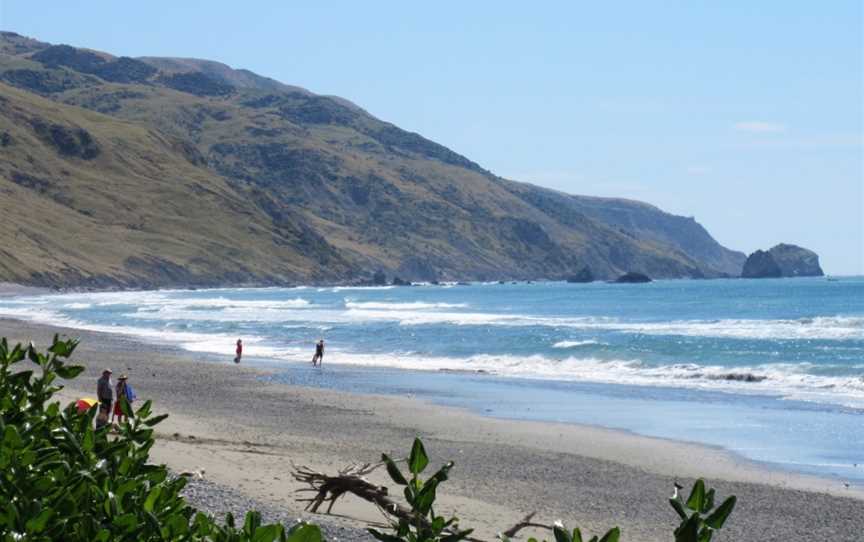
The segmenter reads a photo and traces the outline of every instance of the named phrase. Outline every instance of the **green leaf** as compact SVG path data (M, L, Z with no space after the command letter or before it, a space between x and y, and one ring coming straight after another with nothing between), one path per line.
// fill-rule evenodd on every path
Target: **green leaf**
M382 461L385 463L386 469L393 482L400 485L407 485L408 482L395 463L387 454L382 454Z
M113 522L116 526L121 528L125 531L131 531L135 529L138 525L138 520L135 514L130 512L119 516L115 518Z
M553 527L553 534L556 542L572 542L571 535L564 529L557 525Z
M436 498L436 493L437 483L433 481L427 481L418 494L413 504L415 509L421 514L425 516L431 508Z
M271 524L258 528L255 532L252 542L271 542L279 539L283 531L282 525Z
M18 431L17 427L13 425L7 425L5 429L4 434L3 443L4 447L14 448L19 448L23 446L23 442Z
M699 535L698 542L710 542L713 536L714 531L707 527L702 529Z
M600 540L600 542L619 542L620 536L620 530L617 526L607 532Z
M243 530L247 537L251 537L255 533L257 529L261 524L261 514L256 511L248 511L245 517L244 526Z
M721 529L736 505L737 500L737 496L730 496L711 514L705 519L705 523L714 529Z
M701 512L705 502L705 485L703 480L701 478L695 482L692 490L690 496L687 501L686 506L693 511Z
M84 371L85 367L76 365L64 365L64 366L55 368L57 375L64 379L73 379L75 378Z
M70 353L69 349L69 345L64 341L59 341L59 336L55 333L51 347L49 347L48 351L57 355L61 357L66 357Z
M159 498L161 494L162 490L162 486L156 486L149 492L147 496L143 506L144 510L148 512L152 512L155 504Z
M707 491L705 498L705 502L701 511L702 513L706 513L711 510L714 506L715 492L714 488Z
M32 341L27 348L27 356L31 361L37 365L42 366L46 360L45 356L44 356L37 351Z
M698 542L698 535L699 521L700 521L698 513L694 513L675 533L675 542Z
M322 542L322 537L320 529L317 525L306 523L300 523L292 528L288 533L287 542Z
M139 418L145 419L149 417L151 413L152 401L148 400L137 410L136 416Z
M675 510L683 521L685 521L689 518L683 506L679 500L674 498L669 499L670 504Z
M54 514L54 510L50 508L44 508L40 513L26 522L26 532L36 534L42 532L46 526L48 521Z
M436 481L434 482L438 483L445 481L448 479L449 472L455 464L451 461L441 467L436 473L431 476L427 482Z
M129 418L133 418L133 411L129 402L125 397L121 397L119 401L121 409L122 414Z
M146 420L144 422L145 426L152 427L163 421L170 415L166 413L167 414L162 414Z
M412 474L417 475L421 473L425 469L428 464L428 457L421 440L419 438L415 438L408 461L409 466L409 470Z

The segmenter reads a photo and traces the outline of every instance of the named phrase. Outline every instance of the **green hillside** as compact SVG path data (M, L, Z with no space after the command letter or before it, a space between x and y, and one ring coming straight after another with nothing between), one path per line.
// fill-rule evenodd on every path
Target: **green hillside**
M739 274L745 255L722 248L698 223L638 202L573 196L499 178L456 152L376 118L344 99L324 96L211 61L159 58L132 59L66 46L56 46L8 33L0 33L0 194L0 279L42 285L136 286L237 284L359 280L379 269L413 280L452 279L563 278L587 265L601 279L635 269L655 277L694 277Z

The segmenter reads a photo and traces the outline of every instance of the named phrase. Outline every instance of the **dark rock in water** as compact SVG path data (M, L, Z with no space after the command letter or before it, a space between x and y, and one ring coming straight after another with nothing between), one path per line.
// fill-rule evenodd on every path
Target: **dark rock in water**
M372 279L372 284L379 286L383 286L387 284L386 276L383 271L379 271L375 272Z
M824 276L823 270L820 268L818 255L812 251L795 245L785 244L778 244L769 251L780 268L784 277L807 276Z
M595 281L595 277L589 267L585 265L579 272L566 278L567 283L589 283Z
M652 282L652 279L646 275L636 272L629 272L617 278L614 282L617 283L645 283Z
M744 266L741 277L746 278L767 278L790 277L823 276L824 274L819 264L818 255L812 251L798 246L787 244L779 244L767 251L758 250L749 256Z
M751 383L758 383L767 380L768 376L757 375L750 373L725 373L727 374L711 375L706 375L708 379L715 380L733 381Z
M766 251L758 250L751 254L746 261L742 271L742 277L747 278L778 278L782 276L782 271L771 254Z
M409 281L404 280L397 276L393 278L392 285L397 286L411 286L411 282Z

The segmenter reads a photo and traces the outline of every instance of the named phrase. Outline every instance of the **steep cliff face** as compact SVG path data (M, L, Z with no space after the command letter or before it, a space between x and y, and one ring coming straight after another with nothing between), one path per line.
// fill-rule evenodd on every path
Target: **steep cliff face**
M721 247L698 223L637 202L572 196L499 178L471 160L439 144L374 117L345 99L324 96L211 61L170 58L128 58L67 46L56 46L4 32L0 41L0 203L8 220L0 224L0 250L16 252L0 270L0 279L43 284L148 285L351 280L368 277L378 268L411 280L526 278L564 278L586 268L597 279L610 279L632 269L656 277L706 277L738 273L744 256Z
M779 266L784 277L807 276L823 276L824 274L819 263L819 257L815 252L799 246L788 244L779 244L771 248L769 252Z
M561 220L566 221L586 217L626 233L632 237L665 245L681 252L711 268L716 273L732 277L740 275L746 257L744 253L727 249L715 240L704 227L692 218L673 215L646 203L618 198L606 198L572 195L522 183L511 183L511 190Z
M819 264L818 255L814 252L798 246L787 244L779 244L767 251L758 250L749 256L742 271L742 277L747 278L807 277L812 276L823 276L823 272Z

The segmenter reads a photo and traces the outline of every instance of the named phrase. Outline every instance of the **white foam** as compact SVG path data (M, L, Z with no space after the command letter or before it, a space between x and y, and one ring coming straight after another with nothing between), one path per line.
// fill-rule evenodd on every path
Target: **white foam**
M573 348L582 346L603 344L593 339L588 340L564 341L560 341L553 344L553 348L564 349Z
M589 330L593 329L650 335L668 335L767 340L864 340L864 317L836 316L783 320L733 319L711 320L690 320L659 322L630 322L608 317L583 317L579 318L543 317L515 314L446 311L374 310L370 307L348 309L352 319L397 321L400 325L427 325L438 324L492 326L541 326Z
M479 355L466 358L427 357L387 354L363 354L342 352L334 353L331 349L330 359L332 363L352 365L386 367L411 370L438 371L481 372L499 376L562 381L575 381L660 387L671 387L744 394L766 395L792 400L813 401L864 409L864 377L833 377L808 374L809 364L768 364L744 367L706 366L685 363L654 366L644 364L638 360L608 360L574 357L558 360L540 356Z
M439 309L454 308L464 308L468 306L466 303L441 303L419 302L358 302L345 299L345 307L350 309L371 310L393 310L398 311Z
M336 293L346 291L364 291L387 290L392 289L397 287L392 285L390 286L343 286L328 288L320 288L316 291L321 292L332 292Z

